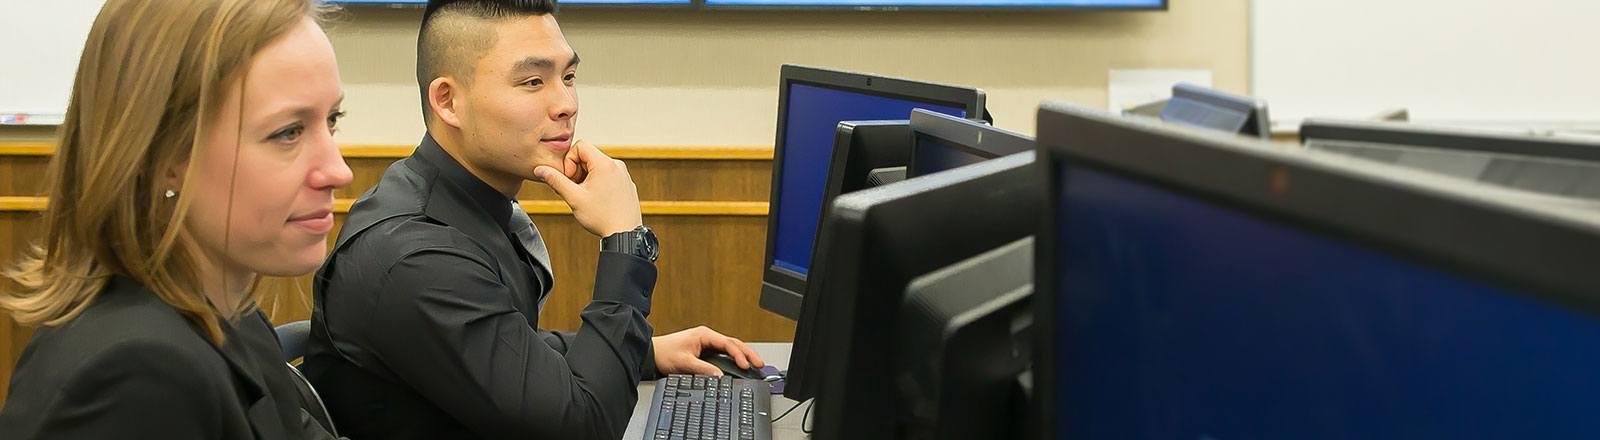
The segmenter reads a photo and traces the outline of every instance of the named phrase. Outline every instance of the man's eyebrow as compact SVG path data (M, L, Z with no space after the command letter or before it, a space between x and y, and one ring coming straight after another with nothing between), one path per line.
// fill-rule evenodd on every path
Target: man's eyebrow
M545 57L534 57L530 56L519 61L514 65L511 71L514 75L523 75L535 71L553 69L555 66L555 60ZM567 63L569 68L578 64L581 60L575 52Z

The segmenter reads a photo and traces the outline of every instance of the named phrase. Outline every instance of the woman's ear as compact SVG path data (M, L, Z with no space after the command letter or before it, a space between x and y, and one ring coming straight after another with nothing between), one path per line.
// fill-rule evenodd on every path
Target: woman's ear
M167 170L164 181L166 186L155 189L159 193L167 193L170 191L172 195L181 192L189 164L189 160L185 160L175 165Z

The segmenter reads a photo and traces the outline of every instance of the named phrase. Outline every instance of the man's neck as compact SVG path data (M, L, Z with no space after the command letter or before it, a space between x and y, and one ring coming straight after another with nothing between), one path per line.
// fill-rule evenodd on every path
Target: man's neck
M441 132L434 132L430 129L430 134L440 146L443 151L475 177L500 193L511 199L515 200L522 185L522 179L516 176L498 173L476 165L467 159L461 148L464 143L458 132L447 131Z

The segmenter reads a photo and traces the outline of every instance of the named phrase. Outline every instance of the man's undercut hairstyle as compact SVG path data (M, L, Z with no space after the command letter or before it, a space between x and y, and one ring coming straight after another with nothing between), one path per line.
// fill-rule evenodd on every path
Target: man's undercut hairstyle
M486 22L540 15L554 14L557 8L557 0L430 0L425 10L419 33L417 52L417 78L422 99L422 109L425 122L432 113L428 100L429 85L434 79L444 76L451 76L464 83L469 81L476 61L495 44L496 34L491 26L486 26Z

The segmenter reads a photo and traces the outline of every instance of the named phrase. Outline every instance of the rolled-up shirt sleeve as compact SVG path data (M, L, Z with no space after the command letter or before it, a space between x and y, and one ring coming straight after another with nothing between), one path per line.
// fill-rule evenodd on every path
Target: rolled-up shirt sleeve
M637 385L650 353L651 326L647 321L656 274L653 264L626 254L601 253L593 299L580 314L581 325L577 333L561 334L534 329L513 302L514 294L481 257L452 248L442 247L416 250L400 258L386 272L380 286L381 298L373 309L373 329L388 335L367 335L383 362L401 379L473 431L490 438L620 438L637 400Z

